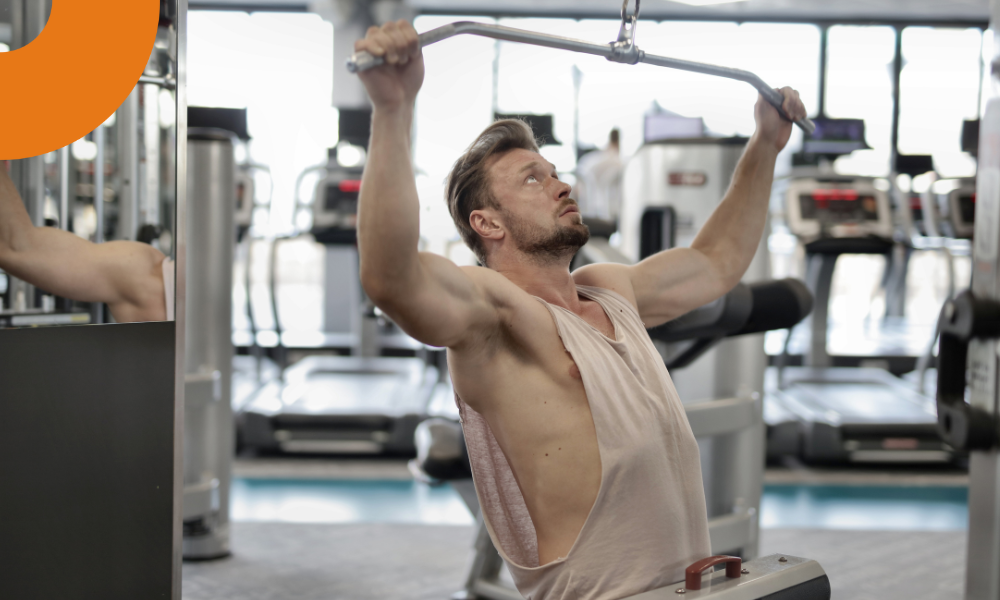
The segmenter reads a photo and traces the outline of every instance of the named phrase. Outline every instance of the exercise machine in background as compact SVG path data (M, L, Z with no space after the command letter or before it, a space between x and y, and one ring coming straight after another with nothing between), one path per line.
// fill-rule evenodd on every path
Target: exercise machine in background
M951 449L936 436L933 403L884 369L836 366L827 349L828 315L834 267L839 257L845 254L873 254L887 256L889 288L906 278L892 269L905 269L905 261L891 260L896 247L893 218L888 192L872 178L838 176L822 166L798 167L785 192L785 216L788 228L803 246L807 263L807 282L815 297L815 309L810 319L810 337L803 367L785 366L782 359L787 355L788 337L779 367L768 371L766 403L772 446L770 454L800 454L808 462L942 462L952 459ZM863 121L851 119L816 119L816 134L804 143L803 154L821 158L827 166L834 158L866 147Z
M427 415L427 407L441 374L428 349L399 330L366 298L360 284L356 229L358 202L366 148L370 130L370 110L340 109L340 144L330 151L329 163L309 169L299 179L298 186L308 172L322 172L310 203L298 203L297 208L310 208L312 219L311 235L325 247L323 344L311 350L327 349L326 353L308 355L282 371L281 376L269 382L245 404L241 405L237 420L241 449L295 453L412 454L414 429ZM272 303L275 297L272 269ZM330 355L330 349L347 355Z
M646 140L625 167L623 197L619 223L619 249L631 264L668 248L689 246L725 195L733 173L749 139L741 137L706 137L700 119L651 115L646 118ZM766 362L762 335L749 338L726 341L704 353L683 371L672 375L680 397L692 400L708 399L731 396L742 386L745 393L763 393L763 374ZM743 278L745 283L768 279L770 269L766 230L753 261ZM669 361L685 344L656 343L663 357ZM678 137L693 134L698 137Z
M930 206L934 220L930 225L930 234L940 237L931 238L945 259L948 272L947 299L954 298L957 289L971 284L971 279L959 283L957 273L957 264L959 257L971 260L976 200L976 177L935 180L921 196L922 206ZM938 341L938 332L936 328L926 350L919 360L913 373L904 376L910 380L915 380L915 389L922 394L935 387L934 379L936 375L934 354ZM961 149L976 159L978 152L979 120L963 121Z

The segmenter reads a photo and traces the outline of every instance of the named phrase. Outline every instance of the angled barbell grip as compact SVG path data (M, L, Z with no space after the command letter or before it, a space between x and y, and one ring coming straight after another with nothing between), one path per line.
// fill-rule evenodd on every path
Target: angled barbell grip
M806 135L812 135L815 130L815 124L808 118L797 120L792 120L781 106L783 106L784 98L782 94L772 88L763 88L765 89L758 88L765 100L777 109L780 115L787 120L793 121L794 124L801 128Z
M623 62L622 56L617 54L614 44L597 44L575 39L523 30L504 26L470 22L456 22L430 30L419 35L419 44L423 47L459 34L472 34L490 38L572 51L600 56L616 62ZM781 107L784 99L778 91L769 86L753 73L742 70L647 54L640 50L636 50L637 55L630 55L626 63L631 64L638 62L743 81L752 85L788 120L788 116ZM384 60L365 51L354 53L347 63L349 72L358 73L384 64ZM809 136L815 131L815 125L809 118L793 121Z

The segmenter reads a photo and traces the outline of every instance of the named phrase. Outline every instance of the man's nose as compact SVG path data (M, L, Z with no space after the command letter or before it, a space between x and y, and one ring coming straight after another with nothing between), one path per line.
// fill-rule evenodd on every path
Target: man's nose
M557 194L556 198L561 201L562 200L569 197L572 187L567 183L560 180L557 183Z

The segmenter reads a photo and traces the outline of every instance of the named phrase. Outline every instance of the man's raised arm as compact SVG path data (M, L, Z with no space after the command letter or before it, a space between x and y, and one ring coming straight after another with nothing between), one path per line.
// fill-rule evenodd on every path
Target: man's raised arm
M461 269L443 257L418 252L419 232L419 203L410 156L412 122L415 97L422 83L424 66L417 35L409 23L400 21L370 28L365 39L357 42L354 47L385 58L385 64L360 74L374 106L370 147L361 187L358 219L362 285L371 299L411 336L430 345L458 347L481 327L497 320L496 312L479 286Z
M774 108L760 98L755 107L756 130L737 166L730 187L723 200L697 235L690 248L678 248L658 253L629 268L638 309L646 327L652 327L675 318L724 295L738 283L749 266L758 247L766 223L776 157L787 143L791 132L792 122L783 119ZM796 91L783 87L784 110L795 119L805 118L806 111Z

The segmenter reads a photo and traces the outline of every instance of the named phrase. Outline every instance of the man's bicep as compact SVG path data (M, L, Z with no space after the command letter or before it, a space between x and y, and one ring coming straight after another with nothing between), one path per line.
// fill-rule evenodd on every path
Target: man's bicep
M446 258L430 253L420 253L420 274L411 284L391 298L376 303L408 334L426 344L445 347L454 347L462 344L471 336L483 331L498 320L498 313L485 288L489 285L468 270L459 267Z
M632 282L640 315L647 328L656 326L681 316L720 297L729 291L710 260L702 252L684 247L660 252L630 267Z

